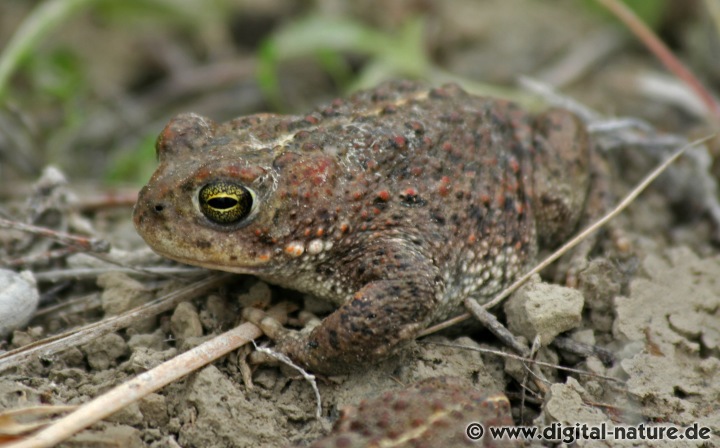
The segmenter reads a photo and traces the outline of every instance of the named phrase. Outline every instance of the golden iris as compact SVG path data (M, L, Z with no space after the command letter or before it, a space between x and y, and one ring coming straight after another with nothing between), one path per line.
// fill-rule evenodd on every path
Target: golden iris
M218 224L226 225L238 223L247 217L251 212L253 203L254 195L252 191L241 185L222 181L205 185L199 192L199 203L202 213L210 220Z

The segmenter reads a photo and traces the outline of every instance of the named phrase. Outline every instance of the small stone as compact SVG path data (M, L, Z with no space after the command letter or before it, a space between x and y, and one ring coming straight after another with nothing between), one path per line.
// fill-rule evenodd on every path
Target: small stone
M224 298L214 294L209 296L206 302L206 309L200 312L200 318L204 328L207 330L213 330L217 328L221 328L231 325L236 318L236 314L232 309L228 301Z
M581 321L584 302L582 294L576 289L538 282L527 285L514 294L505 304L505 311L507 315L509 329L516 334L522 335L532 341L538 335L543 346L550 344L558 334L577 327Z
M101 446L108 445L108 441L112 441L112 445L130 448L140 448L145 446L142 439L140 430L127 425L110 425L94 431L83 431L74 436L67 445L80 447Z
M124 274L115 272L108 272L99 276L97 281L98 285L103 289L101 296L102 305L103 309L108 316L113 316L118 315L145 304L154 298L152 292L141 283ZM149 318L138 321L132 325L132 330L141 333L146 333L151 331L156 327L155 318Z
M189 302L181 302L176 308L171 318L171 331L180 346L184 340L193 337L199 337L203 335L202 325L197 310L193 304Z
M37 308L39 300L39 294L34 277L30 271L26 271L19 273L10 270L0 269L0 338L4 337L12 332L25 326L34 314Z
M13 332L12 338L12 342L15 347L21 347L27 345L40 339L43 337L43 327L32 327L24 331L17 330Z
M599 408L588 406L584 403L583 396L588 394L585 390L574 378L568 378L566 384L557 383L550 386L550 392L543 407L544 415L544 421L536 421L535 423L541 425L549 424L551 422L560 422L565 425L572 426L577 422L581 422L591 424L598 424L607 421L607 417L602 412Z
M152 393L141 399L139 403L139 408L144 418L148 425L156 427L162 426L168 423L169 417L167 407L167 401L164 396L156 393Z
M137 426L143 423L143 415L140 410L138 403L131 403L125 406L107 418L108 421L115 423L132 426Z
M272 292L267 284L258 280L249 288L248 292L239 296L238 299L239 304L244 308L249 307L253 307L264 308L270 304L272 297Z
M157 351L161 351L167 348L165 341L165 334L159 330L153 333L147 334L138 334L131 336L128 342L128 346L134 349L138 347L145 347Z
M111 366L116 364L117 359L126 354L128 350L127 345L122 337L114 332L97 338L87 344L83 347L83 351L85 351L89 365L96 370L106 370Z

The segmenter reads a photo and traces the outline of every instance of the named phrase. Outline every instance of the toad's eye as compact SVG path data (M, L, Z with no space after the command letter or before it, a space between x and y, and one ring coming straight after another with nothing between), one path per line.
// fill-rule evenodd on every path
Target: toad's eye
M213 222L218 224L225 225L235 224L240 222L249 216L253 208L253 204L255 199L255 193L251 190L241 185L228 182L217 182L206 185L200 189L198 198L200 209L204 216Z

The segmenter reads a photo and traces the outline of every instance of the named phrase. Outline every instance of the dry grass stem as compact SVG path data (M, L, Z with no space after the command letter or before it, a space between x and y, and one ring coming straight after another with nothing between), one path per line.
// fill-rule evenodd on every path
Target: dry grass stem
M275 359L299 372L304 379L310 384L314 392L316 399L316 412L315 417L319 420L322 414L322 399L319 390L317 386L316 377L295 363L287 356L266 347L257 346L253 341L256 350L265 354Z
M0 355L0 372L19 365L33 358L50 356L72 347L80 346L108 333L124 328L138 321L172 309L179 303L193 298L222 284L230 275L220 274L196 282L123 314L91 324L81 328L47 338L5 353Z
M478 352L516 360L520 361L524 363L533 364L542 367L547 367L572 373L604 380L610 382L624 384L623 380L579 369L572 368L540 361L530 358L498 350L479 347L464 346L456 344L431 341L421 342L425 344L449 347Z
M109 416L130 404L176 380L212 362L234 350L263 335L262 331L254 324L245 323L216 337L120 385L87 403L83 404L74 412L56 421L50 426L24 440L6 445L6 448L49 448L67 439L76 433ZM268 313L279 320L283 320L286 308L284 303L272 308Z

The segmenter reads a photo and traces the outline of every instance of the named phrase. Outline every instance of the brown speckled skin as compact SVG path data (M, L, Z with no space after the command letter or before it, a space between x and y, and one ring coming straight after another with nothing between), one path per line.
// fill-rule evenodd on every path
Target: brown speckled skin
M270 282L317 295L340 306L309 334L289 336L277 341L277 348L316 372L339 373L381 359L433 322L459 312L465 297L487 298L513 280L535 257L538 245L553 245L573 231L582 214L590 184L589 169L591 146L582 123L569 112L555 109L534 117L508 101L472 96L453 84L432 89L410 82L393 82L326 105L305 116L251 115L220 124L193 114L182 114L171 121L157 140L159 167L139 197L133 216L138 232L155 251L174 260L215 269L254 274ZM202 185L218 180L237 182L256 192L254 211L248 219L233 225L216 225L199 212L197 194Z
M502 393L484 395L454 378L439 377L425 380L403 390L385 393L377 398L361 402L356 408L345 409L330 435L313 443L310 448L411 447L419 448L452 447L477 447L494 448L522 446L520 441L504 440L493 440L489 435L489 427L513 426L509 401ZM469 423L481 423L486 435L479 441L473 441L466 436L466 429Z

